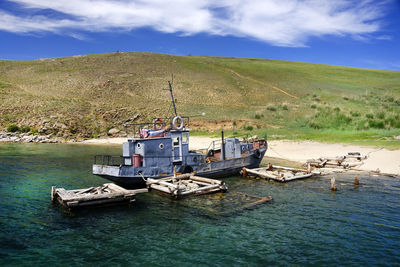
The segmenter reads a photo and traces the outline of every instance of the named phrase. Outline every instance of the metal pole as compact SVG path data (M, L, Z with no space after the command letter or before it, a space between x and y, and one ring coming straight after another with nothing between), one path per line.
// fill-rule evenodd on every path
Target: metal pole
M227 159L225 157L225 151L224 136L224 132L222 129L221 133L222 139L221 149L222 151L222 158L223 160Z
M174 110L175 116L178 116L177 113L175 104L175 100L173 94L172 85L170 81L168 81L169 85L170 95L171 93L172 102Z

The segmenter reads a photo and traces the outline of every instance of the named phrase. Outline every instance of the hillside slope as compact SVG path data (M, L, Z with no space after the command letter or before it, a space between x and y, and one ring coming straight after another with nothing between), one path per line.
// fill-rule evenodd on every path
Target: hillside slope
M378 131L380 136L399 136L400 120L400 72L362 69L263 59L178 56L148 53L113 53L31 61L0 61L0 126L4 129L11 124L25 126L45 132L52 132L59 136L76 136L88 138L106 134L109 129L115 127L123 129L122 125L134 116L139 118L135 121L144 121L156 116L165 116L169 106L169 92L163 90L174 73L174 87L180 115L191 115L206 112L206 117L193 118L192 128L202 131L225 129L233 132L253 134L266 132L286 137L299 137L310 136L311 130L328 131L359 131L373 135Z

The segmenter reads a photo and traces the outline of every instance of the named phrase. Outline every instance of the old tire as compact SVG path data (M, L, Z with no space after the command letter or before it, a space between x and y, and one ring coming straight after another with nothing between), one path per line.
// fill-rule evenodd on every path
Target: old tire
M259 149L257 149L253 152L255 153L253 154L255 158L260 159L262 155Z

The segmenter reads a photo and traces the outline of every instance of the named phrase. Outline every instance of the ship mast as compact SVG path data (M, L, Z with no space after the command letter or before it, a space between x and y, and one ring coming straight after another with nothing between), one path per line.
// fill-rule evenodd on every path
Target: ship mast
M178 116L177 113L176 108L175 101L173 93L172 85L173 81L173 74L172 76L172 82L170 81L168 81L169 86L169 90L171 95L172 102L175 115L175 117Z

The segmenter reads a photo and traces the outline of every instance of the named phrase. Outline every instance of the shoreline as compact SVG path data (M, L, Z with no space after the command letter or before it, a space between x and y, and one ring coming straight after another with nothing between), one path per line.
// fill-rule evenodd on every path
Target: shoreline
M332 144L328 143L323 143L312 141L268 140L268 149L263 161L279 159L295 163L304 164L310 159L317 159L321 157L333 157L347 155L348 152L359 152L363 156L369 156L364 160L362 165L352 169L352 170L378 173L390 175L400 176L400 150L388 150L384 148L361 146L336 143ZM92 139L80 141L74 140L62 140L51 135L45 136L26 134L26 136L20 136L18 142L15 138L7 140L9 142L0 141L0 143L51 143L102 145L120 145L127 140L127 137L116 137ZM190 150L196 150L208 148L209 144L215 140L220 140L220 138L216 138L197 136L190 136ZM16 136L12 134L7 134L7 137Z
M268 141L268 149L265 155L264 160L268 158L276 158L299 163L304 164L310 159L316 159L322 157L333 157L345 155L349 152L359 152L363 156L369 156L364 160L362 165L352 169L362 171L379 173L384 174L400 176L400 150L388 150L383 148L369 147L336 143L335 144L323 143L312 141L300 141L278 140ZM212 141L220 139L217 138L190 136L190 149L195 150L207 148ZM122 144L128 138L105 138L103 139L93 139L77 142L81 144L114 145Z

